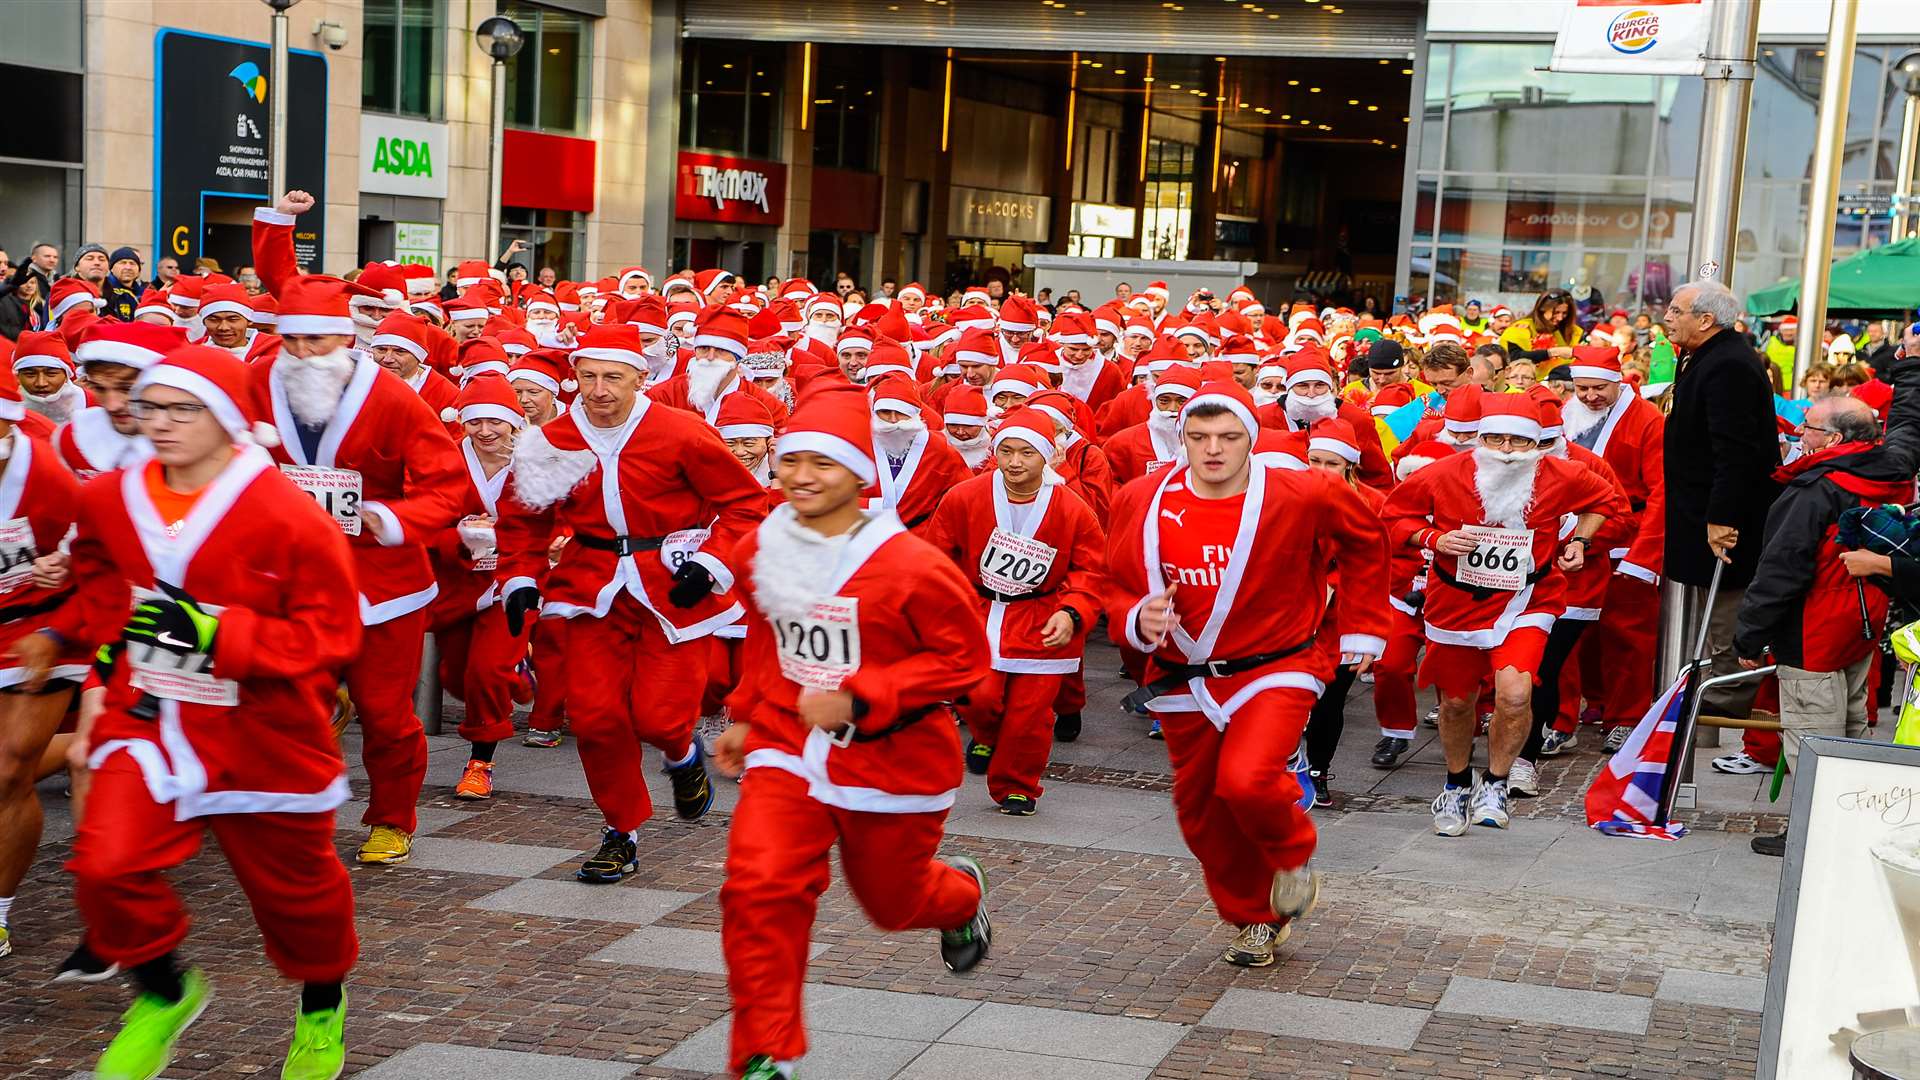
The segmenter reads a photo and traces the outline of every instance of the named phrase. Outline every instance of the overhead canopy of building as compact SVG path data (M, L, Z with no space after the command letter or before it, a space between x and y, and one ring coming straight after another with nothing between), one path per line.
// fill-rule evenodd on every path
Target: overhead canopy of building
M1295 0L905 0L881 4L870 0L700 0L681 8L685 36L754 41L805 41L898 46L964 46L970 49L1098 51L1209 55L1322 57L1352 59L1407 58L1417 46L1421 4L1391 0L1323 0L1310 6Z

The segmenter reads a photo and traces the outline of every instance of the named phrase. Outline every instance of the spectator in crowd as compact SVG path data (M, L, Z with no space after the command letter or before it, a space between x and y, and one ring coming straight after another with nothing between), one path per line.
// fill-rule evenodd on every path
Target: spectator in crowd
M1826 395L1832 387L1834 369L1825 363L1812 366L1801 378L1800 386L1808 399L1816 400Z
M222 268L217 260L208 256L203 256L195 260L194 271L197 276L205 277L214 274L222 274Z
M1913 499L1915 469L1920 466L1920 360L1896 361L1892 414L1884 439L1873 411L1856 397L1825 397L1812 404L1802 428L1802 456L1778 471L1786 486L1767 516L1764 549L1738 610L1733 643L1742 667L1757 668L1771 655L1778 680L1783 755L1789 771L1795 769L1802 740L1812 735L1865 737L1868 671L1877 655L1890 601L1883 591L1859 592L1836 539L1841 513L1850 509ZM1755 852L1776 856L1784 854L1785 832L1752 840Z
M1508 384L1517 391L1524 392L1529 390L1538 382L1535 364L1522 360L1509 364L1506 370Z
M11 274L13 266L12 259L6 249L0 247L0 277L4 277Z
M109 257L109 272L100 285L104 304L103 316L131 323L138 305L142 264L137 251L131 247L123 246L114 250Z
M180 274L178 259L170 255L163 255L156 261L156 274L150 286L157 290L165 291Z
M1858 359L1873 367L1877 373L1886 369L1894 359L1896 349L1893 341L1889 338L1887 324L1880 320L1872 320L1865 325L1858 348Z
M536 275L536 280L541 288L550 291L554 288L558 280L557 272L553 266L541 266Z
M1420 381L1430 388L1444 393L1468 382L1470 363L1468 355L1463 347L1453 342L1440 342L1428 349L1420 361Z
M234 276L236 281L252 295L258 295L264 291L264 286L255 267L249 265L239 267Z
M880 283L876 301L890 301L894 298L897 291L897 280L890 278L884 278Z
M80 248L73 266L72 275L100 290L109 275L111 263L107 250L101 245L96 243L87 243Z
M834 287L834 291L844 298L856 288L855 284L849 274L843 271L837 273Z
M1499 340L1506 349L1509 360L1525 359L1533 362L1538 370L1547 371L1572 357L1572 349L1583 340L1582 332L1576 320L1572 295L1565 289L1554 289L1541 294L1530 314L1506 327Z
M10 340L23 329L38 329L45 325L49 317L47 302L59 263L59 249L54 245L43 242L33 246L26 261L15 266L9 279L0 285L0 296L12 299L11 310L0 314L0 333L11 328Z
M1782 384L1791 385L1793 381L1794 357L1798 332L1797 316L1789 315L1780 319L1772 335L1767 338L1761 350L1767 359L1780 371Z
M1742 305L1722 283L1698 281L1679 288L1665 311L1664 322L1669 338L1681 352L1665 434L1665 574L1676 582L1700 589L1711 585L1716 561L1723 567L1714 605L1708 615L1708 641L1715 676L1740 670L1733 649L1735 615L1760 559L1768 510L1778 492L1772 473L1779 463L1778 436L1767 364L1732 328ZM1749 712L1755 687L1751 682L1713 688L1703 696L1703 709L1711 714L1741 716Z

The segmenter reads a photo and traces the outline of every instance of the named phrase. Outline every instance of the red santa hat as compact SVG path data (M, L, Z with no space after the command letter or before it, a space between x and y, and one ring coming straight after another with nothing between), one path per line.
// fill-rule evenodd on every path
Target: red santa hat
M398 266L381 262L370 262L363 268L354 283L370 291L367 301L383 306L395 307L404 306L407 299L407 281Z
M103 302L96 287L90 283L77 278L67 277L53 283L49 300L49 319L56 324L71 310L84 305L90 310L96 310L102 306Z
M76 349L88 335L94 326L104 321L100 316L90 309L83 308L71 312L56 328L72 349Z
M1570 378L1601 380L1620 382L1623 377L1619 351L1611 346L1582 345L1574 347L1572 360L1568 367Z
M1317 348L1310 347L1299 350L1286 358L1286 386L1289 390L1301 382L1318 381L1337 387L1338 381L1333 372L1333 366L1327 353Z
M270 423L249 421L238 403L247 399L249 368L225 349L202 345L183 345L167 353L164 357L143 370L131 391L136 398L150 386L165 386L191 395L199 401L237 444L271 447L279 444L278 432Z
M56 330L43 331L23 331L16 341L10 369L16 372L26 368L57 368L65 371L70 378L75 377L76 371L70 351L62 335Z
M910 380L914 374L912 360L905 347L889 339L881 338L876 341L863 370L864 377L870 382L877 378L890 375L897 375Z
M878 477L873 448L871 409L864 389L847 383L821 381L813 384L798 400L775 445L774 457L801 452L817 453L849 470L866 485L873 485Z
M561 310L557 302L551 294L543 290L534 290L525 294L523 307L528 314L536 312L547 312L557 317Z
M198 311L201 318L223 313L240 315L252 322L254 315L252 298L242 286L235 284L210 287L203 291Z
M1063 314L1055 320L1049 331L1049 340L1057 345L1079 345L1092 346L1097 343L1095 318L1078 311Z
M1239 334L1227 336L1221 345L1217 360L1233 365L1257 366L1260 359L1256 347L1250 338Z
M771 438L774 433L774 419L771 411L760 397L744 393L733 393L722 397L715 424L722 439L754 438Z
M750 341L748 351L741 364L748 377L757 381L775 381L784 376L790 363L784 338L768 337Z
M641 266L628 266L619 272L616 283L616 289L630 279L639 279L650 289L654 283L650 273Z
M436 276L432 266L420 262L400 265L399 270L405 284L405 292L409 298L417 300L432 296L436 291Z
M510 357L497 338L486 335L481 335L460 344L458 353L459 363L451 371L459 377L463 386L475 378L488 374L505 377L510 369Z
M890 374L868 384L868 389L872 397L872 408L875 413L885 410L903 413L912 416L919 415L924 407L910 376L899 374Z
M1537 440L1542 437L1542 426L1539 404L1528 396L1521 394L1483 394L1480 403L1480 416L1477 433L1481 436L1500 434L1516 436Z
M1141 292L1146 295L1157 297L1163 300L1167 299L1170 294L1168 284L1163 281L1155 281L1148 284Z
M943 400L943 423L949 425L975 427L984 426L987 420L987 406L985 396L980 389L969 384L961 384L948 391Z
M1338 417L1327 417L1314 422L1309 431L1309 450L1317 450L1338 455L1351 465L1357 465L1361 456L1358 440L1352 425L1346 420Z
M431 344L426 332L430 326L417 317L403 312L396 312L382 320L369 343L369 347L391 346L404 350L423 362L427 359Z
M1149 397L1155 399L1166 394L1176 395L1184 399L1191 399L1201 388L1203 381L1199 367L1188 364L1175 364L1168 367L1156 376Z
M1457 388L1447 396L1443 417L1443 427L1446 431L1469 435L1478 434L1482 411L1483 392L1477 384Z
M1560 439L1564 434L1564 424L1561 403L1557 395L1543 384L1536 384L1526 395L1534 400L1539 411L1541 427L1540 442Z
M1157 336L1157 332L1151 320L1143 314L1136 314L1127 319L1123 332L1123 336L1134 336L1143 337L1152 342Z
M1408 448L1393 465L1396 479L1404 480L1426 466L1460 452L1461 448L1439 440L1428 440Z
M964 290L961 301L961 306L980 305L991 307L992 299L991 295L984 286L974 285Z
M849 349L862 349L870 351L874 348L874 334L869 328L858 326L849 326L839 334L834 347L836 354Z
M516 358L539 347L539 342L533 333L521 327L508 327L492 334L509 358Z
M745 356L748 342L747 321L742 315L723 306L714 305L704 309L699 316L691 346L695 348L706 347L721 349L737 359Z
M779 294L781 298L793 301L799 304L803 304L811 297L819 294L820 290L809 281L803 278L792 278L784 283Z
M482 260L465 260L458 263L456 270L455 284L458 289L465 290L482 283L492 281L491 266Z
M1053 434L1054 426L1052 418L1037 408L1023 406L1009 411L992 436L991 446L995 451L1006 439L1020 439L1044 456L1050 456L1056 446Z
M255 324L278 329L278 304L271 295L265 292L249 297L251 312L250 321ZM421 306L431 306L438 312L438 305L431 301L424 301Z
M703 299L710 299L718 289L737 280L733 273L720 269L707 269L693 274L693 284Z
M1002 302L999 314L999 327L1003 332L1022 333L1031 332L1039 328L1038 312L1032 301L1023 296L1010 296Z
M582 297L581 286L577 283L566 281L556 283L553 294L557 305L562 313L571 313L580 311Z
M1048 341L1034 341L1021 346L1017 356L1017 363L1037 367L1050 374L1060 374L1064 372L1064 366L1053 344Z
M187 344L186 333L182 328L145 323L123 323L103 319L91 328L74 351L75 359L81 367L96 363L113 364L144 370L158 363L163 357Z
M917 282L912 282L896 291L896 298L903 298L909 295L918 296L923 302L928 298L923 286Z
M449 322L462 322L479 321L483 322L490 317L485 305L463 297L458 297L445 303L444 308Z
M1181 413L1182 424L1196 408L1209 405L1217 405L1225 408L1243 423L1250 440L1257 438L1260 430L1252 397L1246 389L1230 379L1205 382L1186 402ZM1160 393L1160 386L1155 386L1155 394Z
M1414 399L1412 387L1404 383L1394 383L1383 387L1372 395L1370 411L1373 416L1379 417L1387 415L1411 403Z
M1201 315L1174 329L1173 334L1176 338L1194 338L1204 343L1210 348L1218 343L1213 330L1213 320L1208 316Z
M575 391L578 383L572 378L565 353L558 350L537 349L515 359L507 376L509 382L525 381L541 387L556 396Z
M303 335L329 335L350 336L357 332L349 310L350 299L374 296L371 291L354 283L326 275L302 275L284 284L278 296L278 331L282 336Z
M455 405L442 410L440 419L450 423L456 421L463 424L475 419L492 419L506 421L517 431L526 428L526 418L507 379L499 374L489 372L469 379L462 385Z
M1797 316L1793 315L1786 315L1780 319L1777 325L1779 329L1793 328L1797 328L1798 323Z
M1050 386L1050 381L1043 370L1030 365L1016 364L1001 369L986 389L986 397L990 402L1002 394L1011 392L1027 398Z
M805 319L811 321L816 312L822 310L830 311L837 320L844 320L844 305L836 293L818 292L811 295L804 301L803 308Z
M659 295L650 293L634 299L615 298L610 300L605 309L605 323L627 323L635 326L643 333L663 337L669 335L667 304Z
M137 319L150 314L164 314L170 319L175 318L175 313L169 304L167 292L150 288L142 292L133 316Z
M201 296L208 283L206 278L192 275L181 275L169 284L167 291L168 303L173 307L197 310L201 301Z
M643 355L637 327L627 323L603 323L588 330L571 353L571 360L576 366L581 359L600 360L625 364L645 373L650 370Z
M1047 389L1030 397L1024 406L1036 409L1050 417L1056 424L1069 430L1073 429L1076 410L1075 399L1064 391L1059 389Z

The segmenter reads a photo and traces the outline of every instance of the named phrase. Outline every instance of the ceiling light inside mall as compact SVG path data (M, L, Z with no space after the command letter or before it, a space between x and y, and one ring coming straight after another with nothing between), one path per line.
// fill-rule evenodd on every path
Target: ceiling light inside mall
M1367 105L1367 111L1372 112L1378 112L1380 108L1376 105Z
M1400 73L1404 76L1409 76L1413 74L1412 68L1403 68Z
M731 63L724 63L721 65L724 70L731 70L735 66Z
M1115 68L1112 73L1118 76L1125 76L1127 73L1126 69Z
M1358 99L1349 99L1347 103L1351 106L1355 106L1359 105Z
M1290 79L1286 81L1288 86L1299 86L1299 80L1295 79Z
M1316 94L1321 92L1321 88L1316 86L1317 87L1310 87L1309 90L1310 93L1316 93Z

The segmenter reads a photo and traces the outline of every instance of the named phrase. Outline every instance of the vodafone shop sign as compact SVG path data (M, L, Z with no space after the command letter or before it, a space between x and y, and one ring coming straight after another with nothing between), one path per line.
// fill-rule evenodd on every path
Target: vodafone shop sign
M782 163L751 160L706 153L683 151L679 152L676 183L675 216L681 220L778 226L783 220L787 168Z

